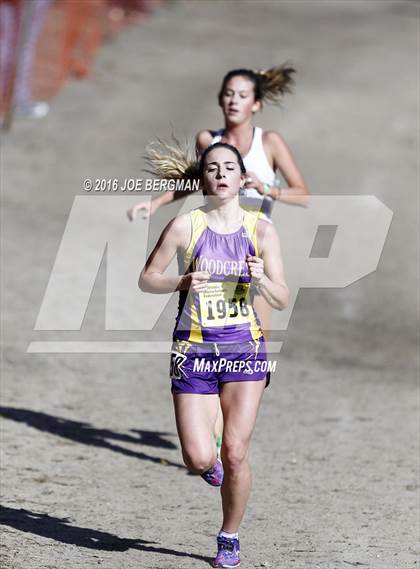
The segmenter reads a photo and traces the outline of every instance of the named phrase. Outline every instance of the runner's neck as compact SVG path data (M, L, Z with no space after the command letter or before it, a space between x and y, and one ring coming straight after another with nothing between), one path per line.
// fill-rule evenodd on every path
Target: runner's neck
M246 155L249 151L252 145L254 134L254 128L250 120L244 123L239 125L230 125L226 123L222 136L228 143L240 149L242 145L241 146L241 141L249 141L244 155Z
M207 224L212 231L223 234L232 233L240 229L243 223L244 215L244 210L239 206L237 198L215 208L206 208L204 211L207 218Z

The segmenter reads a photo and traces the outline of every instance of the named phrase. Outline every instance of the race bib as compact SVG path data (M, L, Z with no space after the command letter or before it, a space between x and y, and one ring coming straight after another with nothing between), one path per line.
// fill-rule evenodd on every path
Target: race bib
M214 282L208 284L207 290L199 294L199 301L202 327L219 327L243 324L248 323L252 308L250 302L249 285L233 282Z

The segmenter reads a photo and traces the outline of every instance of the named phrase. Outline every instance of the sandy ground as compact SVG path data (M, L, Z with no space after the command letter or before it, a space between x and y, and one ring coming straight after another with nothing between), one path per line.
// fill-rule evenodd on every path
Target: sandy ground
M174 423L167 374L167 355L27 354L29 341L47 339L145 339L143 334L103 332L105 272L102 266L81 332L35 332L34 324L73 199L82 193L82 179L140 177L145 142L174 128L181 136L222 123L215 99L221 75L233 66L264 67L290 58L298 68L296 94L280 109L266 107L256 123L280 130L292 148L313 194L374 194L393 210L394 217L377 272L344 289L301 290L288 331L273 336L285 342L271 387L266 392L252 446L254 489L241 531L243 567L413 569L420 565L418 540L418 476L417 303L418 141L415 127L418 117L418 4L414 2L187 2L162 9L144 27L130 29L102 49L91 81L69 83L54 103L50 114L43 122L18 121L3 143L2 162L3 217L2 232L3 249L2 480L2 568L7 569L161 569L207 567L220 523L219 493L183 469ZM167 340L173 321L173 302L163 315L152 337ZM152 239L177 209L172 206L155 216Z

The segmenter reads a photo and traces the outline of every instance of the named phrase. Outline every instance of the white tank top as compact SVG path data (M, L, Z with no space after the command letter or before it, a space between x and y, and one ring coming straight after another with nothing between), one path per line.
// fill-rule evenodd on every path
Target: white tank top
M254 172L258 179L263 183L272 186L275 184L276 176L268 160L264 149L262 140L263 130L259 127L254 127L253 138L250 150L243 159L244 164L247 171ZM240 191L240 205L248 209L257 209L270 218L273 206L273 199L259 193L257 189L253 188L247 188ZM213 135L212 144L220 142L224 133L224 129L220 129Z

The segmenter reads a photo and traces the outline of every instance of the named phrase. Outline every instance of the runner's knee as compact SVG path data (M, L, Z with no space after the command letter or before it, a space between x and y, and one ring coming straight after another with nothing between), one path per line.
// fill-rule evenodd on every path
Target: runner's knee
M191 448L187 449L183 449L182 455L185 464L189 470L195 473L202 473L206 471L213 466L216 461L216 453L211 450L206 451L205 449Z
M222 461L225 469L234 470L241 468L244 463L246 462L248 453L248 443L242 441L234 440L224 439L222 449Z

